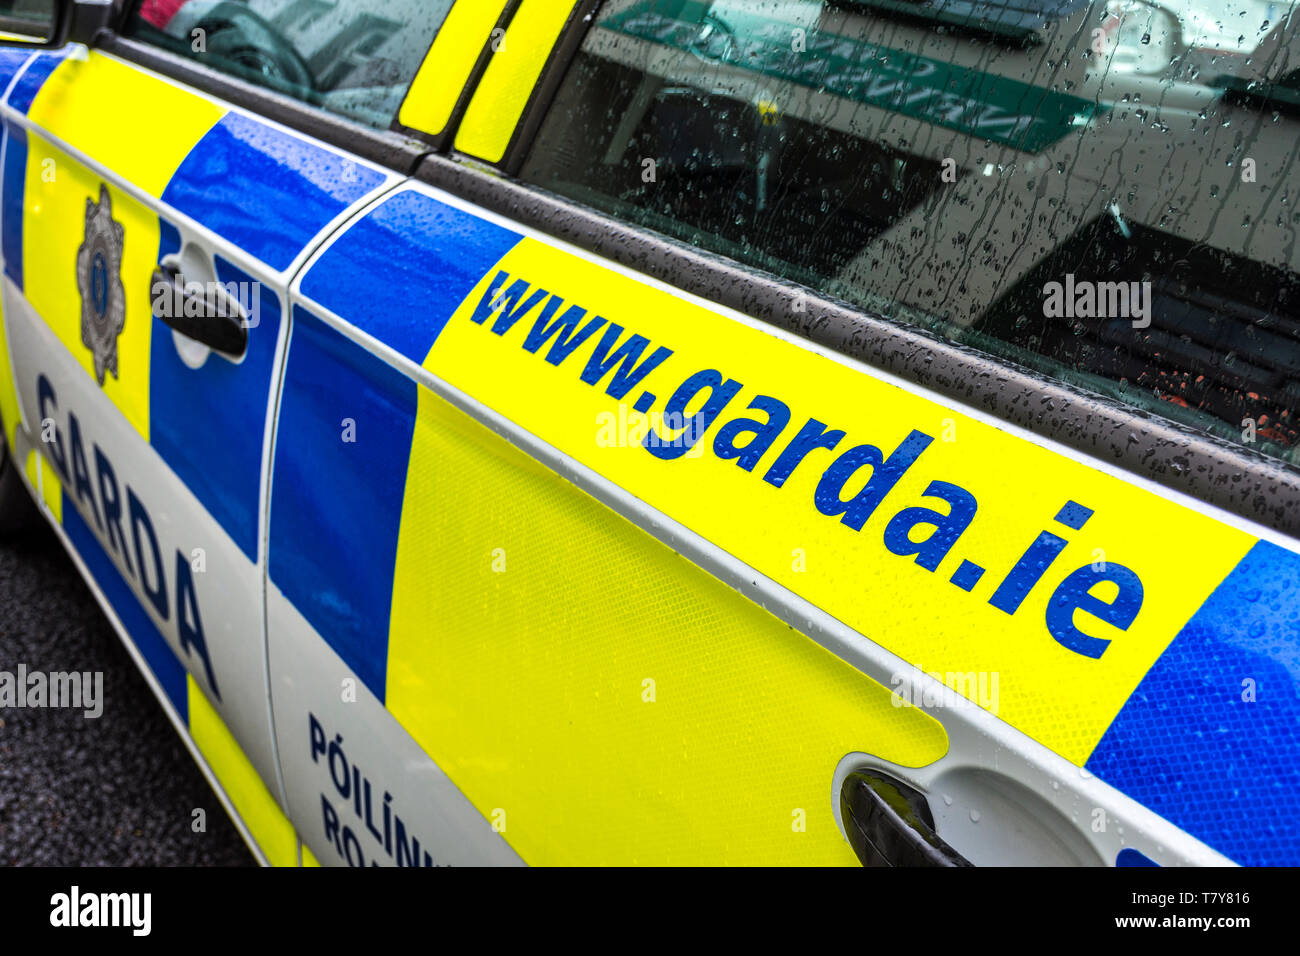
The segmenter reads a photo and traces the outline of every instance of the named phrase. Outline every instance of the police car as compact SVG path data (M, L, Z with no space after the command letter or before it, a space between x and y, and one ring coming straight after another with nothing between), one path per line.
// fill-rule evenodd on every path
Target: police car
M1294 865L1300 862L1300 263L1296 231L1297 50L1290 6L1258 0L579 0L17 0L0 4L3 508L13 522L29 496L55 529L259 860L276 865L426 866L451 864Z

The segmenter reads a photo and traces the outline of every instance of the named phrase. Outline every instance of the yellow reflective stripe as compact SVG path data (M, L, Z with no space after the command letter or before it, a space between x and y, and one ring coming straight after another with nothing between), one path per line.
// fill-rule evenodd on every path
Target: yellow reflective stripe
M7 341L7 330L4 322L2 306L0 309L0 419L3 423L4 439L12 453L15 446L17 430L21 420L21 409L13 374L13 367Z
M300 841L299 845L301 850L301 867L320 867L320 863L306 844Z
M190 734L245 825L271 864L277 866L298 866L297 836L291 824L229 730L196 683L191 675L186 674Z
M528 237L487 274L450 320L424 363L433 373L891 651L930 673L998 675L998 716L1077 765L1083 764L1137 684L1186 622L1255 542L1251 536L1145 490L802 347ZM1101 658L1086 657L1057 642L1045 624L1049 598L1074 570L1112 562L1134 570L1145 589L1140 611L1126 631L1080 611L1075 626L1110 643ZM824 471L849 448L867 444L892 453L915 428L935 439L858 531L821 512L813 500ZM694 373L714 368L743 386L691 455L663 462L641 446L645 418L630 407L643 392L653 393L652 412L661 415L669 397ZM555 324L571 306L608 322L558 367L521 346L541 313L538 304L502 335L493 333L494 317L478 325L469 318L495 282L502 288L523 281L516 303L542 287L564 301L546 313ZM885 549L884 529L904 507L938 509L937 520L951 505L924 494L933 480L964 487L979 505L974 518L933 572ZM609 373L596 388L579 379L596 345L617 324L620 344L636 333L650 339L642 359L662 345L673 353L620 402L605 393ZM791 409L791 421L750 472L713 453L713 442L725 421L769 416L745 408L758 395L773 396ZM991 594L1043 530L1069 542L1012 615L990 605ZM780 488L762 477L796 431L811 418L848 433L834 451L815 450ZM1070 499L1096 511L1079 531L1052 520ZM969 593L949 581L964 559L988 570ZM869 473L864 467L834 490L847 501L863 492ZM1115 600L1116 585L1097 585L1098 599ZM929 525L916 529L913 540L939 533ZM707 388L687 409L692 414L709 395ZM807 557L802 571L790 557L796 551Z
M28 115L37 126L112 170L116 176L151 195L160 196L186 156L225 112L222 108L166 80L92 50L85 60L69 58L58 66L36 96ZM89 375L97 377L93 353L82 341L81 322L82 305L76 260L85 236L88 204L100 202L102 177L34 131L29 135L23 222L24 291L32 305ZM120 275L125 299L125 321L116 346L116 370L104 373L103 392L146 441L150 439L149 395L152 318L149 290L159 248L159 223L155 213L114 186L107 186L113 220L124 228Z
M86 60L68 58L58 66L39 91L28 113L31 120L66 143L82 151L150 195L160 197L170 179L194 146L226 113L221 107L173 83L92 50ZM57 176L60 171L57 167L45 173Z
M392 713L516 850L530 864L857 864L834 819L830 780L846 753L863 750L908 767L929 764L947 753L947 733L921 709L895 706L889 691L427 390L421 387L399 537L388 651L386 703Z
M544 0L524 0L507 29L501 44L494 54L475 92L454 140L456 149L490 162L500 162L541 72L575 4Z
M432 135L438 135L443 131L479 57L505 7L507 0L457 0L435 38L400 108L398 119L400 125Z
M31 472L35 471L36 475L33 479L33 487L38 488L46 506L57 523L62 524L62 508L63 498L61 481L56 471L33 450L29 455L28 470L29 477L33 477Z
M24 290L28 301L92 379L96 377L94 354L82 339L82 299L78 279L78 252L85 239L88 204L101 202L102 178L38 136L30 136L23 219ZM107 186L113 221L124 227L120 276L124 292L125 320L116 344L116 372L105 370L103 392L147 442L150 436L149 399L151 341L153 320L149 293L152 273L157 263L160 233L158 215L117 188Z

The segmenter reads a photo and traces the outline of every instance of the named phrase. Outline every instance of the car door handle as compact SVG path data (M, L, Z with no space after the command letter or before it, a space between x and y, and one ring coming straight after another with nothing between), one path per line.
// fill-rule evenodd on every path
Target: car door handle
M937 835L932 814L923 794L902 782L875 771L860 771L848 775L840 790L840 808L845 833L863 865L874 867L971 867L970 862Z
M249 322L247 312L238 300L224 291L218 283L188 282L176 266L161 262L152 275L152 309L154 316L179 333L233 360L241 359L247 350Z

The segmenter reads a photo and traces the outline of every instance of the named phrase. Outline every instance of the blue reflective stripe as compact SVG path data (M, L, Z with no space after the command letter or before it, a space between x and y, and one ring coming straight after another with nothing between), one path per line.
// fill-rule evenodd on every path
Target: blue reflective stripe
M300 290L305 295L416 363L422 363L450 317L489 270L522 239L521 235L414 191L405 191L386 200L348 230L321 255L304 278Z
M202 225L273 268L284 269L311 244L320 231L351 204L384 182L384 173L349 161L344 155L241 114L230 113L208 131L180 165L161 197L180 214ZM197 371L181 363L170 329L155 318L151 348L150 443L251 561L258 561L260 493L267 405L275 375L275 352L282 319L282 303L272 288L261 286L258 327L250 329L247 356L236 366L214 355ZM253 278L218 256L216 277L222 282L252 283ZM163 221L159 257L178 250L179 234L176 227Z
M239 113L229 113L204 135L181 164L164 191L161 199L277 270L285 270L318 233L349 206L385 182L383 173L355 162L342 154Z
M385 698L389 622L398 536L417 401L415 383L300 308L295 308L277 432L270 526L270 579L380 700Z
M1116 867L1158 867L1158 864L1140 852L1131 848L1125 848L1118 853L1116 863Z
M171 329L155 317L151 343L150 416L150 443L251 562L257 563L259 547L259 516L266 417L274 375L281 316L280 298L270 286L253 286L251 277L217 256L217 279L224 283L248 283L250 303L253 288L258 290L258 325L249 329L247 354L238 365L212 354L198 370L187 367L180 359ZM158 259L175 251L178 240L175 228L164 226Z
M62 526L70 542L81 558L94 581L110 605L178 713L182 722L188 722L188 695L185 669L120 572L111 560L68 496L63 494Z
M24 114L28 112L36 95L54 70L61 64L65 57L65 52L40 52L28 65L10 91L7 101L8 105Z
M25 189L27 158L27 135L25 130L15 126L7 126L5 137L3 188L0 198L2 220L0 224L0 249L3 253L5 274L22 290L24 286L23 271L23 232Z
M1087 769L1235 861L1247 865L1300 865L1300 603L1300 556L1267 542L1259 542L1205 602L1143 679L1088 760Z
M27 61L35 55L33 50L18 48L0 48L0 92L7 90L14 77Z

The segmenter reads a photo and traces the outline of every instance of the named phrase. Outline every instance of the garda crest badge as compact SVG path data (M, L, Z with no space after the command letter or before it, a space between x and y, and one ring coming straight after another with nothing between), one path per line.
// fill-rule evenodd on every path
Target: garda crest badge
M83 343L93 352L96 378L102 387L108 370L118 377L117 340L123 329L125 318L125 294L120 274L124 236L124 227L112 218L111 200L106 185L101 184L99 203L87 197L85 219L85 238L78 250L76 263L78 287L82 300L81 331Z

